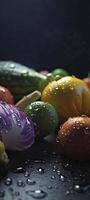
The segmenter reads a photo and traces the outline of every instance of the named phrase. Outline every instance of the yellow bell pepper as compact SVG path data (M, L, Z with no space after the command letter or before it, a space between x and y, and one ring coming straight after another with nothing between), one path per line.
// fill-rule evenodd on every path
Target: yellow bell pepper
M56 109L59 115L61 123L67 120L70 117L78 116L83 115L90 115L90 91L87 86L84 82L83 80L79 79L74 76L67 76L55 81L53 81L48 84L44 89L42 93L41 100L47 102L51 103Z

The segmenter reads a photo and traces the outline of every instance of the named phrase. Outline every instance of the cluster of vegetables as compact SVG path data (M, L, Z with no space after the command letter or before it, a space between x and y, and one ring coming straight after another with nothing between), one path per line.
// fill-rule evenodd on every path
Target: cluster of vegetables
M34 70L17 63L9 61L0 62L0 160L8 163L8 157L4 150L13 150L22 151L27 149L31 147L34 143L36 138L43 138L49 135L55 135L56 139L56 144L61 154L63 154L69 158L79 160L90 160L90 79L89 77L82 80L74 76L70 76L66 70L62 69L55 69L50 73L46 71L37 72Z

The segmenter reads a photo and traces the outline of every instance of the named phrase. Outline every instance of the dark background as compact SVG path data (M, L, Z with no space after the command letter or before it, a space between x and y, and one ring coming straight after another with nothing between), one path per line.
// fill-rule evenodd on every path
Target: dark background
M38 70L59 67L63 67L73 73L79 76L86 76L89 70L90 62L90 44L89 46L90 38L89 40L90 34L89 26L90 24L89 9L89 5L85 2L78 0L44 0L46 1L38 0L0 0L0 60L13 60L19 62L28 66L33 66Z
M63 67L73 73L77 75L82 77L86 76L90 68L90 29L89 4L87 4L87 1L73 0L5 0L0 0L0 60L12 60L30 66L35 67L37 70L46 69L52 70L50 69L57 67ZM11 200L13 196L12 197L12 192L19 191L21 198L17 197L17 199L25 200L27 198L25 194L25 190L30 189L36 189L40 187L41 189L46 191L48 195L47 195L46 199L51 200L59 199L68 200L86 200L90 199L90 162L80 163L70 163L66 160L65 162L57 153L54 148L50 148L50 144L39 143L40 145L35 146L35 153L32 148L32 150L24 155L25 154L11 154L10 161L10 168L8 173L8 177L12 178L13 184L9 186L5 186L4 179L0 183L0 190L5 190L6 194L4 199L7 200L7 199ZM16 166L20 167L24 164L30 175L30 179L37 181L36 182L36 186L31 186L26 184L26 179L23 173L17 174L11 173L11 169ZM25 188L16 186L19 179L25 182ZM43 175L38 175L37 170L39 168L44 168L45 172ZM60 179L57 174L57 168L64 177L65 181L61 180ZM75 185L81 185L81 189L76 191L75 190ZM51 190L48 189L47 186L51 186ZM3 170L0 169L1 175L2 175ZM45 159L45 163L41 161ZM5 176L5 170L4 173Z

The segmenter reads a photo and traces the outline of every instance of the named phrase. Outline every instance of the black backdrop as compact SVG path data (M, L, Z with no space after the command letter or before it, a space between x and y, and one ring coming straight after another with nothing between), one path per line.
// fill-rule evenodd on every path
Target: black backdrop
M86 76L89 70L90 62L90 50L89 39L90 35L89 24L90 20L89 13L89 7L85 2L80 4L80 0L43 0L0 0L0 60L13 60L29 66L34 66L37 70L44 69L48 69L54 68L59 66L64 68L79 76Z

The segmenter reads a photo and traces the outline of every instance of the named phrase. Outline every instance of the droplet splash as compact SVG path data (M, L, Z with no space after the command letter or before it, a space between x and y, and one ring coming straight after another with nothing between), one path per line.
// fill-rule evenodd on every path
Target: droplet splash
M27 192L26 190L26 194L29 196L33 197L35 199L42 199L46 197L47 195L47 193L42 190L31 190L33 191L28 190Z

